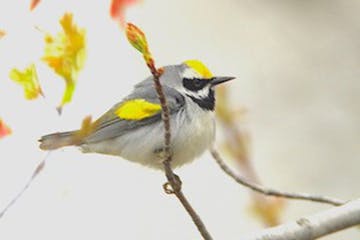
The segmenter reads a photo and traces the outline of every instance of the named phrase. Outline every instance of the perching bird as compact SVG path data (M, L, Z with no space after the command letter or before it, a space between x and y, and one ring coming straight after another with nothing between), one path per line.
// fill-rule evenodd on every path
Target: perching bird
M153 77L151 76L136 85L130 94L95 121L92 128L85 134L79 134L82 130L50 134L40 138L40 148L44 150L51 150L73 145L78 146L84 152L92 152L104 154L115 155L153 168L162 169L162 160L159 156L164 146L164 127L161 117L161 107L153 83ZM160 79L170 112L171 140L171 151L173 158L171 165L175 168L192 161L210 147L215 137L215 121L214 116L215 100L214 87L227 81L234 79L234 77L215 77L204 64L197 60L190 60L178 65L165 66Z

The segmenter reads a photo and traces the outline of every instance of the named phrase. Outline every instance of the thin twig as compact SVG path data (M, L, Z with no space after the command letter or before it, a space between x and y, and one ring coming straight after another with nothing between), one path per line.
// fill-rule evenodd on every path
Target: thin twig
M204 239L208 240L212 239L205 226L200 218L190 204L181 190L181 180L171 169L172 153L170 147L171 143L170 114L165 95L160 81L160 77L163 72L163 69L157 69L155 66L151 53L150 53L145 34L134 24L128 23L126 27L126 35L131 45L140 52L141 52L145 61L153 76L154 87L161 105L162 112L161 116L164 127L164 145L161 158L163 159L163 166L168 182L163 185L164 189L167 194L175 194L186 210L191 217Z
M304 193L292 193L280 191L268 188L258 184L250 182L244 178L236 174L226 165L218 152L214 148L210 150L213 157L224 172L232 178L238 183L249 188L254 191L264 194L264 195L273 196L291 199L303 200L316 202L330 204L335 206L339 206L344 204L347 202L345 201L324 196L314 195Z
M233 161L237 163L237 168L238 172L249 181L257 184L261 184L261 182L252 163L249 151L249 146L250 138L248 135L247 131L239 126L239 117L245 115L245 109L238 109L235 111L231 107L231 102L229 98L228 90L229 90L227 86L219 86L216 91L216 115L218 122L222 128L224 136L224 146L227 152ZM286 202L282 199L278 198L277 199L265 197L267 196L253 191L250 192L252 199L252 209L261 219L266 226L271 226L278 225L281 221L281 215L283 212Z
M35 179L44 168L45 166L46 161L48 158L51 152L49 151L40 163L38 164L31 177L27 182L23 188L18 193L8 204L0 213L0 218L2 218L7 212L17 201L23 194L31 185Z
M202 236L206 240L211 240L212 238L201 219L189 202L183 193L181 189L181 181L179 177L174 173L171 167L172 155L170 149L171 138L170 121L170 114L165 95L164 94L162 86L159 79L161 74L161 72L156 69L153 61L147 64L150 69L153 76L154 84L161 106L162 110L162 115L161 115L164 126L165 133L164 136L164 148L165 160L163 161L164 169L168 183L164 185L165 193L173 193L179 200L192 219L197 228ZM170 185L172 189L167 189L168 185Z

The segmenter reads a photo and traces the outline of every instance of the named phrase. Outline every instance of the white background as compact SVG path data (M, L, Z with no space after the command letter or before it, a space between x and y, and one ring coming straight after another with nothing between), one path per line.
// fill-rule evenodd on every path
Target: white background
M355 0L315 0L311 1L281 0L189 0L175 1L146 0L128 10L127 18L146 32L152 51L159 66L196 58L203 60L215 74L236 76L237 80L231 84L233 107L244 106L249 110L245 122L252 139L251 151L256 169L265 184L284 190L309 192L349 199L360 197L359 182L360 125L359 92L360 57L359 20L360 2ZM4 207L22 187L45 154L38 149L37 138L46 133L78 128L85 115L98 116L128 93L133 85L147 76L148 72L139 54L127 43L124 34L108 15L109 1L65 1L43 0L33 14L28 11L28 1L0 1L0 28L6 30L8 35L0 41L0 116L13 128L13 135L0 141L0 208ZM165 180L163 174L114 157L92 154L82 154L74 147L51 153L44 171L19 201L0 222L0 239L8 240L39 239L200 239L191 221L175 198L164 194L161 187ZM177 171L184 181L184 191L205 222L215 239L241 239L241 235L261 228L261 224L249 211L250 200L245 189L237 185L221 172L207 152L201 159ZM63 82L39 60L43 50L43 34L33 26L53 33L59 30L58 20L65 11L73 11L76 22L87 29L88 53L85 69L81 73L73 101L65 109L60 119L54 109L62 96ZM14 67L23 68L33 61L37 63L39 77L47 98L33 101L24 101L21 88L8 79L9 70ZM328 208L319 204L290 201L282 220L291 220ZM353 229L324 238L328 240L355 239L360 237L359 230Z

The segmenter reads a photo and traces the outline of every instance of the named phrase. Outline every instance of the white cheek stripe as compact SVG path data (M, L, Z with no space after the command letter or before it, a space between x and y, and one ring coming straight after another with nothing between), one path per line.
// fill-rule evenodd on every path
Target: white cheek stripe
M186 89L185 90L185 94L192 96L196 98L206 98L209 94L210 86L207 86L202 89L196 92L190 91Z
M188 68L184 70L183 75L184 78L190 78L188 79L197 78L201 78L200 74L193 70L194 69Z

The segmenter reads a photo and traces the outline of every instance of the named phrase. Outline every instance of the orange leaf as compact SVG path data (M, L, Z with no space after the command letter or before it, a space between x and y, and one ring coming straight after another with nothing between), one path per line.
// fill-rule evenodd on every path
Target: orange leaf
M0 29L0 39L6 35L6 32L5 31Z
M40 0L31 0L30 5L30 11L34 10L40 2Z
M113 0L111 1L110 10L110 15L114 20L118 20L120 22L121 26L124 26L125 24L125 17L124 15L126 7L127 7L137 2L137 0Z
M11 134L12 132L11 130L5 123L1 118L0 121L0 138L2 138L6 136Z

